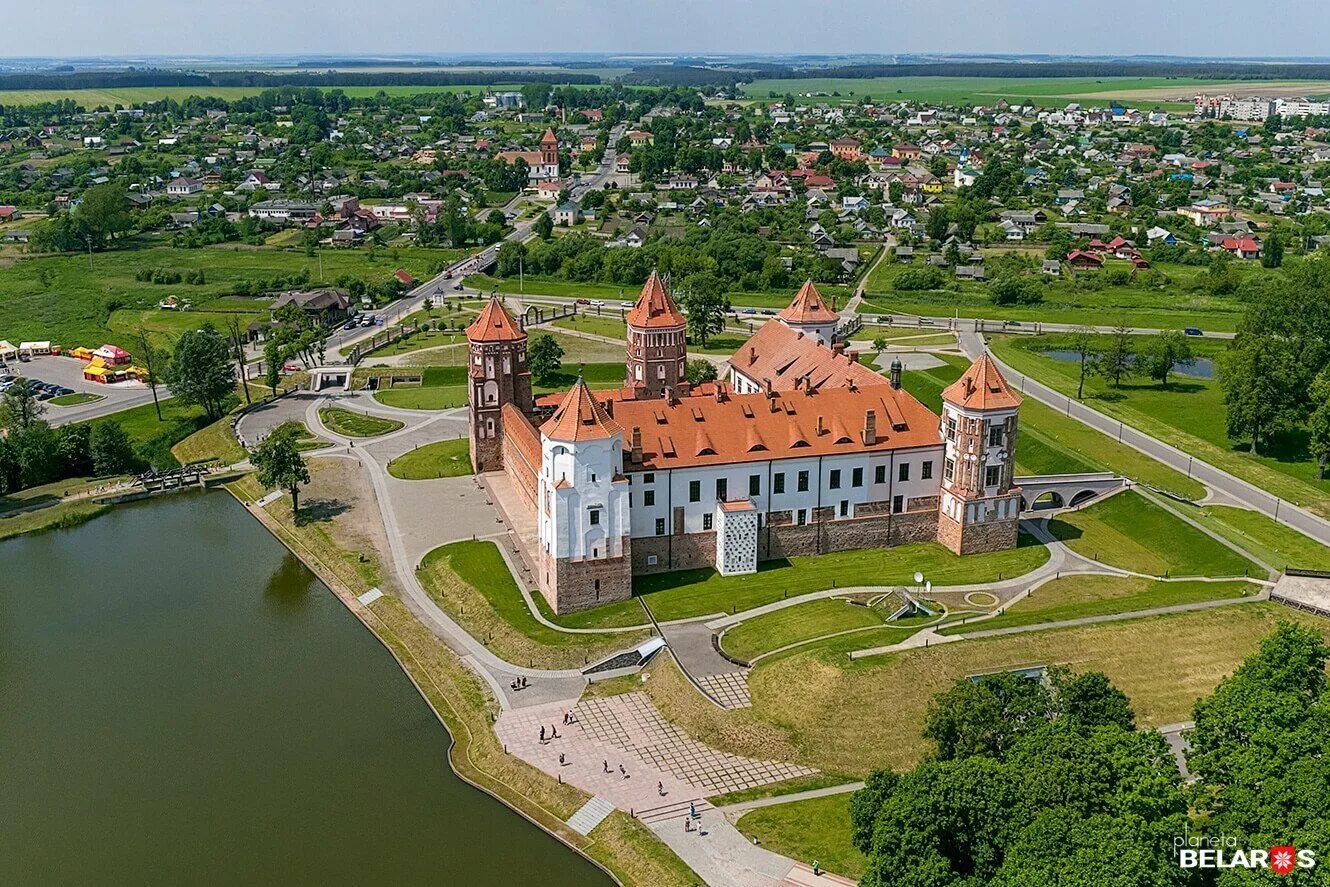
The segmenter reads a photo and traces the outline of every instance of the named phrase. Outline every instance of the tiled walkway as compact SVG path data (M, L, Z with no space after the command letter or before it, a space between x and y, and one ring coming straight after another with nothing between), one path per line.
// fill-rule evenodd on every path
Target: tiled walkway
M752 703L747 683L747 671L705 676L697 679L698 685L715 701L724 709L734 709L750 707Z

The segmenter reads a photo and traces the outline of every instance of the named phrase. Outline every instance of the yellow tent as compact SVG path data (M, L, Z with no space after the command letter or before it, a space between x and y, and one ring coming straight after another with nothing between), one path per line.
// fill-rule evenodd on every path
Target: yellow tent
M109 377L113 376L115 371L105 365L101 358L95 358L86 365L83 371L84 378L93 381L106 382Z
M93 351L91 349L81 346L71 349L70 356L76 359L91 361L94 357Z

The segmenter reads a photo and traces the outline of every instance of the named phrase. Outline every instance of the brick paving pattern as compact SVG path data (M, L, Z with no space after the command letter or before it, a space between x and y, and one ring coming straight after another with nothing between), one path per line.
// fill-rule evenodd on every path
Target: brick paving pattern
M710 698L723 708L732 710L752 706L746 677L747 673L743 672L711 675L697 678L697 683Z

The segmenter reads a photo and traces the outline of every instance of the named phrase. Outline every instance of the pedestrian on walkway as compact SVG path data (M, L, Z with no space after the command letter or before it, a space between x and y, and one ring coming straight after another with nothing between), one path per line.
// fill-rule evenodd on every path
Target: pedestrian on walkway
M561 766L566 765L566 759L564 753L559 753L559 762Z
M556 727L552 724L551 729L552 737L550 738L555 739L560 738Z
M539 738L540 742L544 743L546 738L545 735L545 729L543 725L540 727Z
M625 779L629 778L623 765L621 763L618 768L623 778Z
M663 787L663 782L658 781L658 794L663 797L667 794L666 793Z
M566 711L563 717L563 723L568 726L569 720L569 716L567 712Z
M603 763L603 772L607 774L612 772L608 765L607 760L603 760L602 765Z

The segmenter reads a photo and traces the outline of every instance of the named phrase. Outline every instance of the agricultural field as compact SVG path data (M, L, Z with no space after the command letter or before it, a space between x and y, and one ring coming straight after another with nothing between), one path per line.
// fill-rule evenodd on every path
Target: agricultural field
M178 86L29 90L0 90L0 105L26 105L71 100L90 110L100 106L111 108L118 106L127 107L166 99L183 100L192 96L218 98L230 101L257 95L267 87L200 86ZM444 92L481 94L493 90L520 90L521 84L464 85L379 86L354 86L326 87L327 92L336 89L351 97L368 97L383 93L390 96L417 95Z
M1315 462L1308 456L1306 431L1298 430L1278 436L1259 454L1251 454L1246 446L1232 444L1227 435L1222 387L1216 379L1193 374L1173 376L1167 388L1151 380L1131 378L1115 389L1108 380L1092 377L1086 381L1085 402L1095 408L1279 496L1323 515L1330 515L1330 479L1318 480ZM1066 346L1066 337L1053 335L1034 337L993 336L989 341L994 354L1005 363L1063 393L1075 395L1079 365L1048 355ZM1225 346L1204 340L1191 342L1198 359L1214 361Z
M1025 104L1028 100L1041 107L1062 107L1071 102L1102 106L1124 103L1140 109L1191 110L1194 93L1251 92L1258 88L1263 95L1273 94L1276 89L1295 90L1298 95L1330 92L1330 81L1219 81L1180 77L1035 77L1029 78L931 77L823 78L756 80L741 87L746 98L762 99L789 94L827 96L837 93L845 99L867 97L880 100L906 100L957 106L993 105L1002 98L1010 104Z
M81 344L95 346L107 340L132 351L132 337L140 324L163 341L185 329L195 328L207 319L218 323L238 313L246 324L267 314L267 300L238 299L231 294L242 280L265 280L309 272L312 286L320 285L320 258L297 250L283 250L232 244L196 249L172 248L158 239L145 238L93 256L71 254L21 257L0 267L0 338L50 340L65 347ZM456 258L458 251L417 248L380 248L372 254L368 249L322 250L322 282L328 285L345 275L376 283L386 279L399 267L422 279L437 267ZM160 269L182 272L203 271L206 283L161 285L134 279L143 269ZM192 305L189 311L165 311L155 308L160 301L171 295Z

